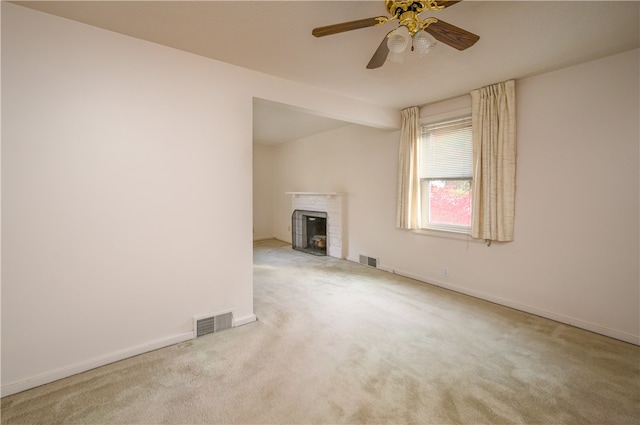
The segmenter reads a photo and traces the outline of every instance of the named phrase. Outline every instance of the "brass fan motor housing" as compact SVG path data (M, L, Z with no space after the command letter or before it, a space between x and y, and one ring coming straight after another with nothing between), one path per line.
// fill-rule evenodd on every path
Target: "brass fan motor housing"
M419 1L411 0L385 0L385 4L387 11L393 16L388 20L393 20L397 18L399 20L399 24L407 27L412 37L419 31L424 29L438 20L434 18L428 18L425 20L420 19L418 15L425 10L434 11L438 11L444 9L444 5L438 5L436 0L423 0Z
M385 0L385 6L389 14L395 17L401 15L406 12L415 12L416 15L426 10L433 11L438 11L444 9L445 5L439 5L436 0Z

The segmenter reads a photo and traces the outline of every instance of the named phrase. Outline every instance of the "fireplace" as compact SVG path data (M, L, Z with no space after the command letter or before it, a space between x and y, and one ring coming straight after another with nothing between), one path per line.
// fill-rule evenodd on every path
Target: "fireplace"
M322 256L327 255L327 213L319 211L295 210L292 215L292 245L293 249L315 255Z
M285 192L292 197L291 212L295 212L296 210L316 213L324 213L324 216L312 215L310 217L325 218L326 230L324 234L326 237L325 241L326 245L325 252L321 255L325 255L337 258L346 258L347 236L345 219L346 217L346 193L332 192ZM292 238L292 246L296 245L295 232L294 234L295 225L292 213L292 224L291 228ZM317 237L310 244L314 244L323 245L322 238ZM306 239L298 239L298 246L304 246Z

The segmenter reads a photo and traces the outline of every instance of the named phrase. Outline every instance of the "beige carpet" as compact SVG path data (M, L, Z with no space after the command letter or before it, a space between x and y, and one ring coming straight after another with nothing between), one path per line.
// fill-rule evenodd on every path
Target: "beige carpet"
M111 424L317 423L522 424L640 424L640 347L636 346L345 261L303 254L276 240L255 244L255 311L260 321L149 353L2 399L2 423Z

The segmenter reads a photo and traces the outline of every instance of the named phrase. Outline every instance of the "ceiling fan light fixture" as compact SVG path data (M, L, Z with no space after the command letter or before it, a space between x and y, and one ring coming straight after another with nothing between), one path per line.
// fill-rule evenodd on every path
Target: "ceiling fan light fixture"
M437 44L426 31L422 30L414 34L413 41L413 45L414 49L418 52L419 56L421 57L425 55L431 51Z
M406 26L401 26L394 30L388 38L387 45L391 53L401 54L406 50L411 38L409 31Z
M372 70L380 67L387 61L402 62L410 45L412 51L418 51L418 56L425 56L436 44L435 39L442 43L460 51L468 49L479 40L479 36L434 17L422 18L418 15L424 11L437 11L458 3L459 0L452 1L438 0L385 0L385 7L391 16L380 16L339 23L312 29L312 36L321 37L369 27L379 26L395 20L400 25L385 35L366 67ZM424 31L426 28L429 35Z
M404 60L406 54L406 50L404 51L399 53L391 51L389 51L387 58L388 61L401 64L405 61Z

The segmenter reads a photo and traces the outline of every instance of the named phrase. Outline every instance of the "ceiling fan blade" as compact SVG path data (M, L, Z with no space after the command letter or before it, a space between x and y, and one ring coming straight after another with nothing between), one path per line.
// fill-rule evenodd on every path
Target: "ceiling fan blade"
M449 1L445 0L440 0L436 2L438 5L439 6L444 6L444 8L445 8L449 7L458 3L463 0L453 0Z
M390 31L384 38L379 46L373 55L366 67L368 69L373 69L381 67L385 62L389 53L389 50L387 42L388 38L391 33Z
M440 20L436 21L425 28L425 31L432 35L437 40L459 50L464 50L472 46L481 38L477 35L455 26Z
M316 28L312 30L312 34L316 37L320 37L339 33L362 28L371 27L385 22L389 19L385 17L375 17L373 18L367 18L359 20L340 23Z

